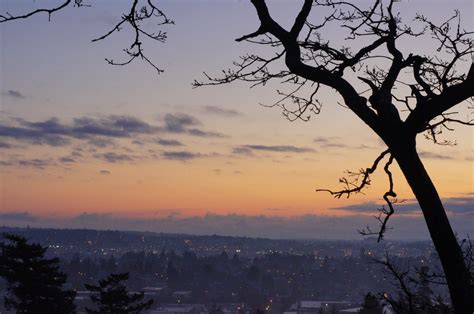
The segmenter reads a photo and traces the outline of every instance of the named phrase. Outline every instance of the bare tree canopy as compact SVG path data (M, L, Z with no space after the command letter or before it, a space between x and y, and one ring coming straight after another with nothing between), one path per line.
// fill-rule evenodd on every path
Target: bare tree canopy
M112 28L96 38L92 39L92 42L102 41L124 29L130 30L132 35L129 45L123 49L123 53L127 56L121 61L115 61L110 58L104 58L108 64L121 66L129 64L136 59L143 60L159 73L164 71L159 67L144 53L143 40L147 39L163 43L167 40L167 33L159 29L161 26L174 23L157 5L154 0L132 0L129 11L123 13L119 21ZM91 4L82 0L65 0L55 6L47 8L42 7L25 13L13 14L8 12L0 13L0 24L3 23L24 19L37 15L45 14L50 21L52 16L59 11L71 6L76 8L91 7ZM150 31L143 25L149 21L152 21L158 29L154 31Z
M323 189L338 198L360 192L371 183L370 176L381 166L388 179L388 187L383 196L386 206L379 211L380 230L363 230L365 234L378 234L380 241L388 227L389 218L396 210L396 193L391 169L395 160L418 201L435 247L439 255L454 308L456 313L472 313L474 309L474 293L473 278L449 221L438 193L418 154L416 142L419 133L440 145L451 144L439 138L442 131L451 130L453 124L473 126L473 120L459 118L453 108L459 105L468 105L474 94L474 67L471 59L474 52L474 32L463 28L459 10L442 23L435 23L423 15L417 15L411 23L405 25L395 7L396 0L374 0L372 4L365 8L350 1L320 0L305 0L289 30L273 18L264 0L251 0L261 25L255 31L236 39L265 47L273 53L269 58L254 54L244 55L219 77L205 74L205 80L193 82L194 87L226 84L237 81L247 82L254 86L263 86L272 81L277 81L287 88L277 90L279 99L269 107L279 107L289 120L309 120L310 115L320 113L321 105L319 93L323 87L333 88L341 97L344 105L350 110L382 139L388 148L377 156L370 167L349 173L348 178L341 179L344 188L335 191ZM144 55L141 38L147 38L161 42L165 42L166 34L149 32L142 28L143 20L157 18L160 25L173 23L152 1L132 0L129 12L124 13L120 22L108 32L92 41L102 40L125 27L130 27L135 35L129 48L124 49L128 59L121 62L106 59L110 64L126 65L138 58L143 59L159 72L163 71ZM0 23L26 18L36 14L45 13L49 16L69 5L80 7L88 5L79 0L69 0L51 9L39 9L22 15L0 14ZM412 51L402 43L408 38L428 40L437 46L428 54ZM338 46L323 37L329 27L336 27L346 35L347 46ZM323 13L323 18L314 18L314 12Z
M302 119L307 121L312 113L319 113L321 106L318 96L321 86L331 87L340 94L346 107L352 111L382 139L388 148L377 157L371 167L350 173L348 178L339 179L344 186L341 190L335 191L323 189L338 198L360 192L370 184L370 177L385 159L383 168L388 178L388 190L383 196L387 207L382 208L377 218L381 224L379 231L363 230L364 234L377 234L381 240L387 228L388 220L395 210L396 196L392 174L390 167L395 159L420 205L431 236L441 260L456 313L472 313L473 307L474 288L472 284L472 275L468 268L437 191L423 165L416 150L416 136L421 134L439 144L450 144L437 139L443 130L451 130L451 124L473 125L473 120L462 120L456 117L453 108L460 104L466 104L474 95L474 69L471 58L474 51L473 32L462 29L460 12L456 11L452 17L440 24L435 24L423 15L417 15L412 26L404 24L394 8L395 1L375 1L371 7L363 8L351 2L327 0L305 0L290 29L286 29L273 19L264 0L252 0L260 22L259 29L236 39L265 46L276 51L273 57L267 58L252 54L245 55L220 77L214 77L205 73L206 81L194 81L194 87L206 85L219 85L237 81L249 82L254 86L267 84L270 80L278 80L290 88L286 91L277 90L280 99L272 105L282 108L284 115L291 120ZM399 43L407 37L418 38L428 37L438 44L434 55L422 55L414 51L406 53ZM355 50L344 46L338 47L322 37L326 27L335 24L348 34L345 40L364 44ZM321 20L315 22L309 17L313 9L329 13ZM358 91L359 81L368 86L368 90Z

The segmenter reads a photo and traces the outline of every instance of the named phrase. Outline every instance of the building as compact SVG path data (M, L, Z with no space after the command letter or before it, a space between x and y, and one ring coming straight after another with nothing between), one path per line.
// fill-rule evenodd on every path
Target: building
M338 311L351 308L359 304L354 304L349 302L343 301L299 301L292 305L289 309L284 312L284 314L320 314L333 313L336 311Z

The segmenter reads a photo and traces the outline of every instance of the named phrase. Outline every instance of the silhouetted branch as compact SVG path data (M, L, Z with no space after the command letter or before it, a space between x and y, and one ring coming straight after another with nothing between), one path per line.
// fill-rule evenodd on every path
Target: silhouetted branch
M469 87L474 85L474 67L471 60L474 50L474 46L473 31L467 31L461 28L461 19L459 11L455 11L455 14L449 19L439 25L435 24L422 15L417 15L416 20L426 25L426 28L430 31L431 37L439 43L437 51L443 51L446 56L451 58L444 60L438 57L418 57L413 64L413 71L414 77L418 85L414 86L419 95L416 108L411 113L406 120L407 126L421 132L425 129L426 125L446 111L463 101L468 99L474 96L474 90ZM470 64L468 73L459 73L456 68L461 64Z
M353 194L362 193L363 189L368 187L371 183L369 176L375 172L379 164L387 154L391 154L384 166L384 171L387 176L389 185L388 190L384 193L383 198L386 203L387 207L384 206L378 210L380 214L374 218L381 224L377 231L372 231L368 225L364 230L359 230L359 233L363 235L377 235L380 242L383 239L385 232L389 229L387 225L390 218L394 213L393 205L398 201L390 199L397 196L394 190L393 174L390 169L394 159L389 150L387 149L378 156L370 168L360 169L359 172L348 172L350 178L344 177L339 179L339 182L344 184L344 189L336 191L325 189L317 189L316 192L328 192L336 198L340 198L345 195L348 199Z
M266 59L256 55L249 55L241 56L239 61L232 62L236 69L237 70L230 69L222 71L224 77L217 78L209 76L206 72L203 72L208 82L204 82L195 80L192 85L196 87L218 85L226 84L235 81L243 81L252 83L251 87L254 87L258 85L265 85L270 80L276 78L284 78L289 76L292 74L287 71L280 71L273 73L269 67L271 63L279 59L284 55L285 51L283 51L270 58Z
M257 37L257 36L265 34L267 32L262 28L264 27L260 27L257 31L254 32L243 36L236 39L234 40L238 42L252 38Z
M424 134L426 139L433 141L433 143L440 145L447 146L451 146L456 145L456 142L452 141L445 140L439 141L438 136L443 133L443 130L450 131L455 131L451 124L457 124L467 126L474 126L474 119L466 120L462 120L455 118L449 117L456 114L459 112L448 112L440 115L436 121L437 122L428 123L425 128L426 133Z
M117 65L121 66L129 64L137 58L140 58L150 65L159 73L163 72L163 70L155 65L144 53L142 45L142 36L163 43L167 40L167 36L166 32L158 31L158 33L151 33L145 30L142 26L142 22L151 18L160 19L159 26L167 24L174 24L174 22L167 17L164 12L156 7L152 0L147 0L146 4L140 8L137 7L138 3L138 0L133 0L133 2L129 13L122 16L122 20L115 25L110 31L99 37L92 40L94 42L103 40L122 29L127 24L132 30L134 34L134 39L129 48L122 50L130 57L126 60L121 62L115 62L114 60L106 58L105 60L112 65Z
M305 112L309 111L310 113L317 114L319 113L321 108L321 104L319 100L315 98L320 88L320 84L312 84L307 82L309 80L302 80L302 82L293 82L297 87L292 91L288 93L280 90L276 91L278 95L283 96L278 101L270 105L262 105L268 107L273 107L277 106L281 108L284 116L291 122L299 119L304 121L308 121L310 119L310 115L304 116ZM303 89L302 88L308 83L313 89L309 97L305 96L303 97L299 96L299 92ZM289 107L286 103L286 101L291 101L289 102L296 107L294 109ZM287 80L297 80L297 77L294 77Z
M52 20L51 19L51 15L56 12L61 10L69 5L74 3L74 6L78 7L89 6L82 3L84 1L80 0L67 0L55 7L49 9L43 8L37 9L32 11L25 14L17 15L13 15L8 12L4 14L0 14L0 23L9 22L15 20L21 19L25 19L38 14L45 13L48 15L48 21Z
M395 212L393 205L398 201L389 198L394 198L398 195L394 191L393 175L390 170L390 166L395 158L391 154L389 158L384 167L384 170L387 176L389 183L389 189L384 193L383 198L385 201L388 209L384 206L379 209L379 215L375 218L380 224L379 231L374 232L368 227L364 230L360 230L359 233L363 235L378 235L378 243L383 239L385 234L388 229L387 224L390 218Z
M416 294L415 289L411 286L410 268L402 269L392 261L388 253L386 252L383 259L378 259L374 258L372 262L382 265L389 276L394 279L393 285L399 290L400 294L400 301L398 302L392 298L385 295L383 296L386 300L394 309L397 313L414 313L415 307L415 300Z
M463 251L464 257L464 261L465 259L470 275L470 279L471 285L474 285L474 247L471 239L468 235L467 238L463 239L460 246Z
M317 192L328 192L336 198L340 198L345 195L348 198L353 194L361 193L362 190L371 184L370 175L375 172L380 162L386 155L390 153L389 149L384 151L376 158L371 167L364 169L360 169L359 172L348 172L349 176L354 179L349 179L345 177L339 179L339 182L343 184L344 188L341 190L336 191L327 189L316 189Z
M298 36L300 33L306 22L306 20L311 11L313 0L305 0L305 1L301 10L298 14L292 27L290 31L290 36L295 40L297 40Z
M92 40L92 42L96 42L107 39L111 35L120 31L127 27L130 28L133 34L132 41L129 47L122 50L128 57L126 60L118 62L108 58L105 59L108 64L121 66L129 64L137 58L141 59L151 66L159 73L164 71L145 55L143 47L143 39L146 38L163 43L167 40L167 33L160 30L157 32L149 32L142 26L146 21L153 19L158 21L157 26L161 26L174 23L164 12L157 7L153 0L130 0L131 4L129 12L123 14L119 22L106 33ZM34 10L28 13L21 15L13 15L8 13L0 15L0 23L13 21L20 19L25 19L37 14L44 13L48 14L48 20L50 20L52 14L61 10L71 4L77 7L92 6L83 2L83 0L68 0L53 8L48 9L44 8Z

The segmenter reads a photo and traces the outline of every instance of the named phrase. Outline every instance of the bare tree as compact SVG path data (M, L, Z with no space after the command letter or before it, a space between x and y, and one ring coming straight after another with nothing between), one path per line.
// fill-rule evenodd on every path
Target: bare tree
M474 68L469 57L474 51L473 32L461 28L459 11L442 24L435 24L423 15L417 15L415 20L420 26L419 31L402 23L400 17L393 9L394 0L374 0L373 6L365 9L349 1L324 0L305 0L291 28L287 30L273 19L264 0L251 0L260 21L260 26L256 31L236 39L266 46L277 51L272 57L267 58L252 54L245 55L219 78L206 75L207 80L203 82L195 81L194 86L227 84L238 80L249 82L253 86L264 85L270 81L277 79L291 87L288 91L277 90L280 99L272 105L282 108L284 115L290 120L308 120L311 113L319 113L321 105L318 95L321 86L331 87L340 94L346 107L353 112L383 140L387 147L375 160L372 166L351 174L348 178L340 179L344 186L340 191L326 190L338 198L360 192L370 184L370 177L381 165L388 178L388 190L383 196L387 206L380 210L380 230L375 232L382 240L389 218L393 214L396 195L390 166L396 161L418 201L434 244L440 258L456 313L472 313L474 309L474 290L470 273L437 191L418 154L416 146L417 135L421 134L441 145L450 143L437 139L442 131L452 129L452 124L473 125L473 120L459 120L451 110L458 104L463 104L474 96ZM95 40L102 40L126 26L131 27L135 35L130 48L124 50L129 58L122 62L105 59L111 64L125 65L139 57L161 72L143 53L141 37L147 37L159 41L166 40L166 33L150 33L141 28L140 21L154 17L161 19L163 24L173 23L149 0L142 6L138 6L139 0L131 0L131 9L113 29ZM436 55L428 56L412 53L407 54L402 51L399 44L401 38L428 36L438 44ZM354 50L347 47L335 47L320 34L328 25L338 23L347 34L347 40L353 40L355 48L360 43L367 43ZM85 6L82 0L68 0L53 9L39 9L23 15L0 14L0 23L29 17L35 14L46 13L50 15L68 5ZM314 8L328 13L322 20L314 22L307 19ZM358 91L358 80L368 86L367 91ZM372 234L372 230L365 230L365 234ZM469 69L464 73L463 64Z
M404 265L394 257L390 257L387 252L383 259L374 259L375 264L380 264L383 268L385 275L392 283L398 294L394 296L386 293L381 294L380 298L386 301L396 313L419 314L452 313L451 309L443 300L440 296L436 297L430 285L435 284L437 285L446 283L437 281L439 278L437 273L432 272L429 266L422 266L418 268L408 265Z
M383 162L383 169L388 178L388 188L383 197L387 205L380 212L381 229L376 232L381 240L387 228L388 219L394 212L395 194L391 168L394 159L398 164L420 206L430 234L442 264L454 308L456 313L472 313L474 309L474 290L470 273L437 191L418 154L416 144L417 135L422 134L439 144L450 144L437 139L442 130L452 130L451 124L473 125L473 120L466 121L456 118L452 108L469 100L474 96L474 69L470 57L474 50L473 32L464 30L461 26L460 14L457 10L452 17L438 26L423 15L417 15L415 21L420 27L419 31L403 24L400 17L393 8L394 0L386 1L375 0L373 6L365 9L349 1L322 0L305 0L290 30L286 29L273 19L264 0L251 0L260 21L260 26L256 31L236 39L265 46L277 52L268 58L252 54L245 55L220 77L213 77L205 73L206 81L194 81L194 87L206 85L219 85L237 81L251 82L252 86L263 85L275 79L290 86L288 91L277 90L280 99L272 105L282 108L284 115L291 120L301 119L308 120L311 113L319 113L321 104L317 97L321 86L327 86L337 91L342 98L345 106L353 112L383 140L387 147L375 160L371 167L350 174L348 178L340 179L345 186L339 191L325 190L338 198L360 192L370 184L370 177ZM428 56L403 52L399 43L401 38L428 36L438 44L436 55ZM365 43L355 51L347 47L335 47L320 34L329 24L338 24L347 34L347 40L353 40L354 48L359 43ZM314 22L307 18L313 10L328 13L322 20ZM358 80L368 86L367 90L361 92L357 90Z
M163 43L167 40L167 33L159 29L156 31L149 31L144 26L145 22L150 21L155 21L158 28L167 24L175 24L156 4L154 0L130 0L131 4L128 11L122 14L119 21L109 30L99 37L92 39L92 42L102 41L124 29L128 29L132 35L130 45L122 50L126 56L124 60L120 61L115 61L109 58L104 58L108 64L121 66L129 64L138 58L144 61L159 73L164 71L159 67L144 53L143 40L146 39ZM55 6L49 7L43 7L24 13L16 14L12 14L8 12L0 13L0 24L28 18L35 15L46 14L49 20L51 20L52 15L68 7L74 7L78 8L89 7L92 5L82 0L64 0Z

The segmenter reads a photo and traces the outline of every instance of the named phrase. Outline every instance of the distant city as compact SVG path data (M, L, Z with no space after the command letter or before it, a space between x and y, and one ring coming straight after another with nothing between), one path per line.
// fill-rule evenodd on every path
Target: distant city
M367 293L397 294L397 287L381 266L374 261L381 258L388 252L397 263L417 267L425 265L436 268L439 262L430 242L383 241L378 244L375 238L362 238L358 241L290 240L220 236L216 235L206 236L144 232L23 228L0 227L0 232L17 234L48 247L47 256L60 258L62 270L68 275L67 285L77 291L76 300L79 314L88 305L90 292L84 288L84 284L94 283L112 273L128 272L130 276L126 286L132 291L144 291L146 297L155 301L147 313L254 313L258 310L268 313L344 313L357 312ZM446 296L447 292L436 285L436 294ZM1 294L6 293L6 282L0 281Z

